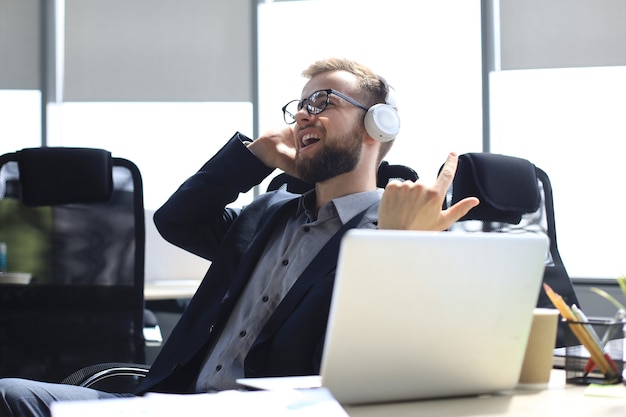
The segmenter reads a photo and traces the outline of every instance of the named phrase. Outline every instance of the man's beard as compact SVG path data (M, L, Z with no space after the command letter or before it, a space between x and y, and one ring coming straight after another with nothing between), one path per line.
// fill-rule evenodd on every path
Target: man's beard
M362 150L361 135L360 129L356 128L347 134L336 139L332 145L324 144L316 156L312 158L304 160L299 158L296 161L296 168L298 177L306 183L313 184L325 181L341 174L352 171L357 165L360 159Z

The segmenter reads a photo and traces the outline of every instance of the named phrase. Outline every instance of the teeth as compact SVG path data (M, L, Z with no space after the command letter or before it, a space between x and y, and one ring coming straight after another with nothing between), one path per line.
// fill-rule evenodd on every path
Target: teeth
M313 134L307 134L303 136L302 141L302 142L305 146L311 143L319 140L319 138Z

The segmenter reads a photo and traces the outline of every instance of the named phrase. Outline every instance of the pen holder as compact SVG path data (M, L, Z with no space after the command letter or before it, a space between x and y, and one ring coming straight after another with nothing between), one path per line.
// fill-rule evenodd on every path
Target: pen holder
M574 384L611 384L621 382L624 368L624 321L615 322L610 320L590 319L586 322L566 321L565 332L565 360L566 382ZM598 349L590 346L590 342L594 342Z

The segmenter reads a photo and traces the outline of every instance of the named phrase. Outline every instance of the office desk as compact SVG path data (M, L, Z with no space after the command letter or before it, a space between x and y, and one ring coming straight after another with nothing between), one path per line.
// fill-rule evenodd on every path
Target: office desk
M584 396L585 387L564 385L564 371L554 371L551 388L545 390L519 391L500 395L399 403L342 408L326 391L311 391L298 394L288 390L266 391L227 391L215 394L183 395L172 395L152 394L145 397L122 398L110 400L72 401L53 404L52 417L127 417L132 416L159 417L181 415L196 417L211 415L243 415L263 417L277 416L328 417L359 417L422 417L492 417L562 416L566 417L591 416L622 416L626 410L626 399Z
M551 377L550 388L543 390L515 390L509 395L504 394L500 395L410 402L362 406L344 407L350 417L389 417L419 416L438 417L466 417L487 416L492 417L505 416L509 417L534 416L562 416L566 417L591 416L601 416L606 417L626 415L626 399L589 396L584 395L585 386L580 386L565 384L565 373L561 370L553 370Z
M160 280L146 281L144 288L144 297L147 301L154 300L165 300L188 299L194 295L202 279L173 279L171 280Z

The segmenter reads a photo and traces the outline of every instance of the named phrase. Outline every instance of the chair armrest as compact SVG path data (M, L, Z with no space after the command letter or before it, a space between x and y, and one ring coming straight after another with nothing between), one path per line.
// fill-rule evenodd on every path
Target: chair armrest
M64 384L81 386L86 387L91 387L95 384L106 379L118 377L130 377L143 378L148 374L150 365L129 363L103 363L82 368L65 378L62 382Z
M157 316L150 310L144 308L144 321L143 334L145 341L145 345L151 347L161 347L163 340L162 333L159 325Z

